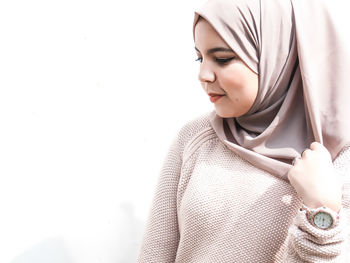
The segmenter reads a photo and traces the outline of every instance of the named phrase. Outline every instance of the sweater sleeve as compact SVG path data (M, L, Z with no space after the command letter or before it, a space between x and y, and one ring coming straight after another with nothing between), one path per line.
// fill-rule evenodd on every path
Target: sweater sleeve
M334 166L337 172L341 174L344 181L344 186L342 206L339 216L340 216L339 223L337 226L329 230L322 230L315 227L309 222L306 216L306 212L299 210L288 232L288 241L287 248L284 254L284 262L343 262L341 263L350 262L350 148L348 147L342 151L338 157L334 162Z
M141 247L141 249L138 260L139 263L157 263L174 262L175 260L177 248L179 240L179 232L178 228L176 203L177 187L180 175L182 161L181 154L181 145L179 140L175 140L171 146L162 167L151 209Z
M139 256L138 263L169 263L175 261L179 241L180 237L179 232L177 210L177 196L179 180L181 175L181 169L183 161L183 155L185 147L198 132L209 125L208 119L206 113L204 115L191 120L182 127L173 141L163 163L158 182L149 217L147 222Z

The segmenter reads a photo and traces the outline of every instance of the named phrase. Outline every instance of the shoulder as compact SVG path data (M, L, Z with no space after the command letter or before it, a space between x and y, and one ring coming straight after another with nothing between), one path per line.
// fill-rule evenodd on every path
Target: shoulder
M211 125L210 119L214 112L209 112L202 115L196 117L192 119L185 123L179 131L176 138L176 142L182 149L183 155L184 160L195 151L202 145L209 140L217 138L216 134Z
M212 111L207 113L203 114L187 121L181 128L178 133L177 136L185 141L189 140L199 133L203 132L203 131L212 129L210 122L210 117L212 113L213 115Z

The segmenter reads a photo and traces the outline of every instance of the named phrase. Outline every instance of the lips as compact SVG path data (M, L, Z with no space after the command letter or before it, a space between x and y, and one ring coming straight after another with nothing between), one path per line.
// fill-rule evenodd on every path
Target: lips
M210 93L207 94L210 96L224 96L224 94Z
M220 99L220 98L224 96L223 94L209 93L208 95L210 96L210 100L211 102L215 102Z

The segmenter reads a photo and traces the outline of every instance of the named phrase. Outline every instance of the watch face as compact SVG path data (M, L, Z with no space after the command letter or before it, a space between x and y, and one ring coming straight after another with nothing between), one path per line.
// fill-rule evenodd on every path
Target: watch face
M330 228L333 224L333 219L331 215L325 212L318 212L314 217L313 219L314 223L317 227L322 229L326 229Z

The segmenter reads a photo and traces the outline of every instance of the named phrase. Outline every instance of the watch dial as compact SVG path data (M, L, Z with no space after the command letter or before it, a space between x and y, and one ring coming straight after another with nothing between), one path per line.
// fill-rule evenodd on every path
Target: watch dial
M332 226L333 222L332 216L329 214L324 212L320 212L316 214L313 219L315 225L319 228L323 229L327 229Z

